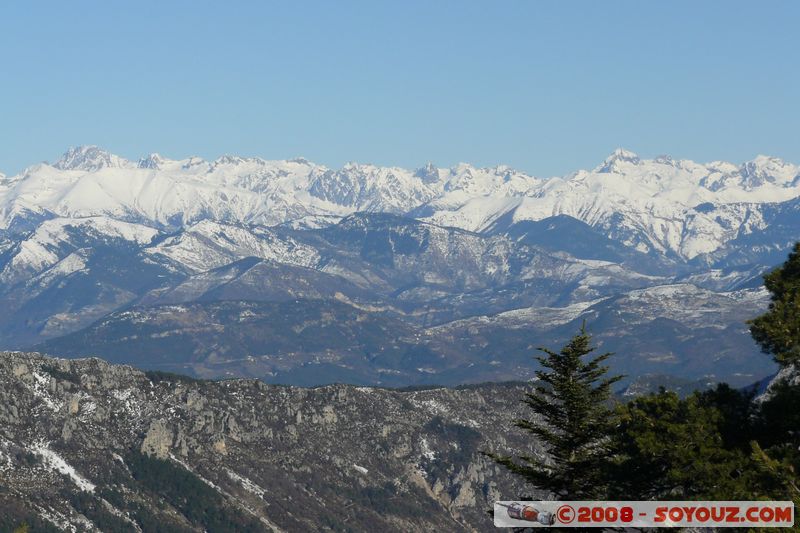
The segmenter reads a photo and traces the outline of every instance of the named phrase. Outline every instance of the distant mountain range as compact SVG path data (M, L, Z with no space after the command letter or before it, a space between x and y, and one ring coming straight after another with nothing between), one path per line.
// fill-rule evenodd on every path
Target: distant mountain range
M800 237L800 167L764 155L740 165L722 162L702 164L663 156L649 161L619 149L595 168L545 180L506 167L478 168L463 164L444 170L430 164L414 171L353 163L334 170L302 159L278 161L226 156L210 162L197 158L174 161L155 154L133 162L91 146L71 149L56 164L38 164L0 181L0 349L32 348L66 356L97 355L118 362L213 377L241 375L300 385L332 382L395 385L531 378L535 347L561 342L585 322L603 349L615 350L614 369L634 376L660 374L689 380L722 379L747 384L775 370L749 339L744 321L764 311L768 300L759 276L784 260L789 246Z

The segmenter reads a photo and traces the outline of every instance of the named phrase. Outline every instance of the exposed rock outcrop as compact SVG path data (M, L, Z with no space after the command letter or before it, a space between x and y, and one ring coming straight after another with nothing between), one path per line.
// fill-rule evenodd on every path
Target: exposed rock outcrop
M194 480L213 495L222 515L258 530L304 531L317 528L394 531L494 531L486 511L495 497L514 497L524 492L517 480L482 456L480 450L540 453L510 422L521 414L522 385L489 385L459 388L406 391L337 385L308 389L267 385L257 380L201 381L111 365L97 359L61 360L30 353L0 353L0 507L60 528L94 531L113 520L123 530L146 530L147 519L166 521L174 531L200 531L206 526L185 507L188 500L170 499L170 482L182 487Z

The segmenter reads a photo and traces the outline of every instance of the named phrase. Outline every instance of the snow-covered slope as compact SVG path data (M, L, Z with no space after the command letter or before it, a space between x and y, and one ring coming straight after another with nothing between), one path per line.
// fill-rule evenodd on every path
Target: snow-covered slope
M760 206L788 201L800 195L800 167L764 155L740 165L722 162L702 164L663 156L645 161L629 151L617 150L596 168L549 179L537 178L504 166L480 169L463 163L447 170L429 165L415 171L352 163L336 171L303 159L277 161L226 156L210 162L197 158L170 160L155 153L134 163L91 146L72 149L53 165L37 164L15 177L0 177L0 229L9 230L30 218L103 216L161 227L174 228L203 221L273 225L322 216L343 216L358 211L403 213L432 222L482 232L503 216L509 221L538 220L564 213L602 230L607 235L641 251L667 253L684 260L715 251L733 239L765 227Z
M32 275L40 273L56 264L70 254L79 249L97 246L99 242L120 241L139 246L148 244L159 232L151 227L120 221L104 216L94 216L83 218L60 218L48 220L39 225L36 230L18 242L9 251L5 263L0 257L0 283L10 285L23 281Z
M260 227L247 228L240 226L209 221L201 221L189 227L185 231L167 238L146 250L149 253L164 256L185 267L192 272L203 272L220 267L247 257L255 257L298 266L311 267L318 261L320 255L312 248L298 243L287 237L280 237L268 229Z
M210 162L195 157L174 161L154 153L135 162L91 146L71 149L55 164L40 163L11 178L0 174L0 309L0 349L25 347L79 332L92 333L92 325L128 308L158 318L157 306L179 304L206 306L222 302L264 302L290 306L293 320L287 332L291 354L266 344L251 348L272 362L288 357L297 368L332 354L310 351L303 341L309 318L318 315L324 327L365 328L386 318L402 325L397 339L358 348L358 371L380 383L388 366L377 366L375 353L393 354L415 371L405 384L498 378L502 364L505 379L528 367L532 341L548 344L573 334L585 317L600 341L626 354L620 371L632 373L652 372L669 363L668 373L716 373L719 365L707 354L720 353L729 373L753 374L760 367L742 322L764 310L761 275L785 259L787 249L800 235L800 167L764 155L740 165L718 162L703 164L660 157L649 161L620 149L594 168L544 180L504 166L478 168L462 163L446 170L429 164L417 170L352 163L335 170L300 159L276 161L228 156ZM241 315L235 313L216 326L234 331L203 355L213 359L236 348ZM98 345L125 347L136 334L125 329L104 331ZM430 374L443 360L455 364L449 377ZM353 313L338 316L329 309L352 305ZM152 349L165 349L156 335ZM641 346L641 339L654 339L653 346Z
M487 223L505 214L512 222L539 220L558 214L568 215L601 229L609 236L643 252L668 252L685 259L712 252L738 236L765 227L759 210L762 204L788 201L800 195L800 167L762 156L740 166L719 162L700 164L663 157L652 160L641 160L631 152L618 150L592 171L581 170L563 178L552 178L540 184L534 183L521 194L506 195L490 194L470 198L459 207L449 208L452 204L435 202L430 207L430 220L478 231L485 229Z

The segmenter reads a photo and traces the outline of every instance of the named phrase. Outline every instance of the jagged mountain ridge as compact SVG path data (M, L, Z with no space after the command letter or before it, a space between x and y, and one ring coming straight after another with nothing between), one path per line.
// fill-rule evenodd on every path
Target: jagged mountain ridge
M494 529L487 512L493 500L526 492L518 480L479 452L542 454L541 449L511 423L522 414L523 385L497 384L470 388L399 391L338 385L311 389L271 386L257 380L194 381L181 377L144 372L94 359L64 361L30 353L0 353L0 529L12 528L26 520L37 531L218 531L298 531L311 529L405 531L489 531Z
M154 155L133 163L92 146L72 149L58 163L35 165L17 176L0 178L0 302L6 311L0 318L0 348L43 346L59 354L112 356L108 348L133 337L137 325L126 321L130 310L157 321L163 305L185 305L189 324L221 301L242 308L253 302L288 305L286 318L298 321L280 332L282 346L301 344L306 302L318 302L319 310L348 305L347 318L396 321L398 334L368 345L368 350L389 349L398 340L422 359L380 367L364 352L354 359L352 346L337 345L326 352L274 352L267 339L242 344L237 323L218 324L227 330L204 350L165 362L166 367L205 376L256 375L252 364L221 364L218 353L237 353L236 360L269 355L276 359L255 365L263 378L308 384L324 375L312 365L321 360L335 365L327 377L344 376L369 384L453 383L528 376L533 343L554 345L585 318L598 335L620 339L619 371L641 373L699 372L721 379L757 379L771 370L748 337L743 321L760 313L767 301L759 286L762 272L779 263L800 231L798 166L761 156L740 166L717 162L704 165L662 157L649 161L619 149L595 169L543 180L503 166L480 170L464 164L446 170L430 165L416 171L352 164L334 171L302 159L274 161L226 156L210 162L197 158L175 161ZM636 291L658 292L676 286L690 287L674 298L654 299L653 313L631 314L624 309ZM168 330L152 325L153 353L168 353L174 335L192 334L179 325ZM720 347L724 370L696 346ZM644 334L655 341L649 349L634 341ZM428 364L430 354L447 359L451 364ZM275 361L293 360L294 368L275 368ZM358 331L358 324L342 324L341 331ZM77 351L75 339L93 339ZM100 333L114 330L117 338L101 338ZM698 314L698 305L718 306Z
M536 367L530 358L540 346L560 346L587 322L599 349L616 353L609 361L614 372L627 374L626 383L652 373L684 380L725 381L740 387L756 381L773 368L753 345L743 321L750 317L750 309L766 306L767 294L748 290L718 293L683 284L651 287L563 307L533 307L456 320L432 327L420 327L392 309L362 309L336 300L299 300L270 303L247 301L199 301L177 305L152 306L112 313L86 328L35 346L41 351L75 357L96 353L114 362L132 362L141 367L208 377L255 377L270 383L310 386L333 383L391 386L418 385L455 385L478 382L534 379Z
M686 260L716 251L730 240L764 227L760 205L784 202L800 196L800 167L764 155L740 165L722 162L702 164L665 157L645 161L629 151L617 150L595 169L547 179L531 176L504 166L479 169L463 163L447 170L428 166L416 171L352 163L336 171L303 159L279 161L225 156L210 162L195 157L176 161L153 155L134 163L89 145L72 149L52 166L44 163L30 167L19 175L0 179L0 228L26 227L26 220L37 217L83 217L100 215L162 227L182 226L203 220L268 225L322 216L343 216L358 211L386 212L410 215L440 224L482 232L499 216L510 215L514 221L539 220L563 213L602 230L606 235L644 252L668 252Z
M83 218L73 225L61 219L47 221L0 257L0 275L9 312L0 322L0 332L23 343L33 335L46 338L60 333L61 313L84 317L83 326L112 309L128 305L148 305L183 302L213 297L270 300L341 297L377 306L392 305L409 312L424 306L426 310L408 316L418 321L441 321L495 309L500 310L539 303L553 304L610 292L613 288L646 286L661 278L644 275L612 263L563 257L503 236L482 235L384 214L357 214L328 229L302 231L201 222L173 234L155 234L152 229L141 227L143 233L125 231L137 226L104 217ZM30 334L4 327L8 322L25 321ZM603 284L595 286L580 280L604 276ZM34 310L42 310L41 319L30 316Z

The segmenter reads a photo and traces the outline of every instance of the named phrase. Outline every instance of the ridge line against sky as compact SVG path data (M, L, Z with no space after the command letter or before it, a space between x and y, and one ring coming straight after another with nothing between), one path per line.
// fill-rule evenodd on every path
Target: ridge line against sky
M44 160L26 165L18 175L39 164L45 164L51 166L56 166L74 150L95 149L107 155L121 158L130 164L135 165L151 157L156 156L168 161L180 161L192 159L198 157L209 164L227 157L236 157L244 159L260 159L266 162L281 162L302 160L314 166L323 167L334 170L343 169L349 165L366 166L373 166L381 168L395 168L407 171L414 171L421 170L431 164L440 169L453 169L463 165L479 169L489 169L506 167L516 172L520 172L529 176L544 179L565 178L579 172L590 172L594 171L605 163L617 157L636 157L643 162L654 161L664 157L675 161L686 161L700 165L710 165L716 163L728 163L738 167L762 158L774 160L775 156L768 154L757 154L752 156L731 161L713 160L693 160L662 153L648 158L623 147L617 147L604 158L584 168L575 168L561 175L544 176L533 174L521 169L499 162L480 167L468 161L460 161L452 165L444 166L439 166L431 162L425 162L410 166L393 165L389 166L378 165L368 161L360 161L350 160L337 167L332 167L302 156L268 159L253 155L225 153L212 158L206 158L194 155L178 158L159 152L154 152L133 157L126 157L106 149L98 145L81 145L70 147L59 156L54 159ZM796 165L793 161L777 158L781 162L790 165ZM0 167L0 174L12 178L14 174L6 173Z
M194 154L210 160L225 152L274 159L301 156L336 169L349 160L414 169L423 160L447 168L463 160L480 167L502 163L536 176L561 176L577 168L591 168L621 145L649 159L666 152L677 159L738 161L761 153L800 162L798 87L800 83L800 47L795 45L800 3L792 2L577 2L492 2L429 3L311 2L300 4L244 1L229 5L205 1L139 2L133 4L75 1L0 4L0 170L12 176L33 162L48 160L68 146L94 143L126 158L158 151L178 160Z

